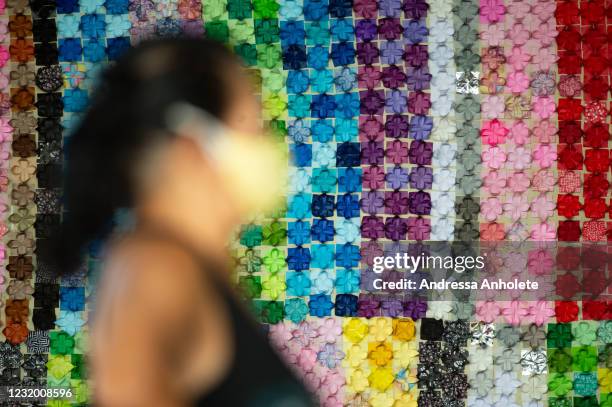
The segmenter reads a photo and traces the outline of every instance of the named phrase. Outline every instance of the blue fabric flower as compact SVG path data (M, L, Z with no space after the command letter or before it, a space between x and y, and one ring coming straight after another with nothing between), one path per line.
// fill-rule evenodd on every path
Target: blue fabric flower
M287 295L292 296L306 296L310 295L311 281L309 277L309 271L297 272L291 271L286 273Z
M335 113L337 117L347 119L358 116L359 112L360 105L359 96L357 93L344 93L342 94L336 95L336 109Z
M312 125L312 129L313 141L317 141L319 142L326 143L332 140L334 133L334 128L329 120L318 120Z
M306 167L312 165L312 144L299 143L291 145L291 150L293 158L293 164L298 167Z
M124 14L125 15L106 15L106 22L107 26L106 31L106 36L109 38L120 37L125 36L129 36L129 32L131 25L128 15Z
M80 311L84 310L85 306L85 294L84 287L60 287L60 309L64 310L75 311Z
M322 70L312 71L311 76L311 85L313 92L320 93L330 92L332 90L333 80L333 75L331 71L324 69Z
M100 38L105 36L106 32L106 27L105 16L100 14L90 14L81 16L81 29L84 37L95 39Z
M342 193L350 193L357 192L361 191L362 181L361 179L362 175L362 168L351 168L343 169L343 168L338 170L338 191Z
M81 61L82 48L80 39L76 38L67 38L65 39L60 39L58 48L60 61L66 61L70 62L77 61Z
M288 202L287 217L290 218L303 219L312 217L312 214L310 208L312 197L310 194L297 194L289 197Z
M336 141L339 142L353 141L357 140L358 134L358 121L354 119L342 118L336 118L336 129L335 127ZM358 116L358 112L357 114L354 116Z
M330 245L318 244L313 244L311 247L311 267L313 268L328 269L333 267L334 255L334 246Z
M64 14L78 12L79 10L78 0L56 0L56 10L59 18L59 14Z
M81 317L81 312L75 312L63 310L60 310L60 315L55 323L59 328L63 330L70 335L73 336L81 329L85 322Z
M314 20L312 21L320 20L328 16L328 2L325 0L304 0L304 7L303 11L305 20Z
M288 238L290 244L298 245L302 245L310 243L310 223L305 221L299 221L295 222L289 222L287 234Z
M354 62L355 56L355 50L354 46L352 42L339 42L341 43L332 44L332 50L331 54L332 60L335 66L343 66L355 63Z
M309 83L308 70L289 70L287 78L287 89L288 93L305 93L308 89Z
M64 93L63 99L64 103L64 110L68 112L83 112L87 107L89 100L87 91L83 90L79 88L73 89L66 89Z
M338 216L346 218L350 218L359 217L359 196L347 194L338 196L337 205L337 212Z
M331 311L333 307L333 303L332 303L329 295L320 294L318 295L314 295L310 297L309 306L311 316L323 317L331 315Z
M313 219L313 223L311 229L311 236L313 241L328 242L334 240L334 225L333 221L325 219Z
M290 116L305 118L310 116L311 105L311 101L312 95L300 94L295 95L288 95L288 105L287 109Z
M295 70L305 68L307 60L306 49L304 45L296 45L290 45L287 47L283 47L283 65L284 69L289 70Z
M318 21L316 22L307 22L305 27L306 33L306 44L310 46L318 45L325 46L329 46L330 38L328 21Z
M305 40L306 34L303 21L280 21L280 34L281 44L284 48L290 45L305 45Z
M347 67L343 67L336 70L334 80L337 90L344 92L349 92L357 86L357 77L354 68Z
M104 0L79 0L80 8L81 13L86 14L93 14L98 12L103 13L104 11L103 7L104 3Z
M314 69L318 70L322 70L326 68L328 64L328 57L329 59L327 48L320 46L315 46L308 49L308 66Z
M313 95L311 106L312 117L322 118L333 117L336 106L335 98L333 96L324 94Z
M119 58L125 52L131 47L130 41L130 37L119 37L115 38L107 38L108 50L108 56L109 60L115 60Z
M351 268L357 267L361 257L360 251L358 246L347 244L342 245L336 245L336 267Z
M308 248L300 247L294 248L288 248L287 264L289 270L308 270L310 266L310 260L311 256Z
M59 37L67 38L80 37L80 26L81 20L79 16L75 14L58 14L57 19L57 29Z
M335 19L331 21L331 28L330 28L333 40L336 42L340 42L352 40L354 32L352 19L348 18L346 19Z
M410 20L405 26L404 33L404 37L411 43L416 44L422 42L426 42L428 34L428 30L425 24L424 20Z
M127 0L106 0L105 7L107 14L128 14L129 1Z
M336 280L335 284L337 293L342 294L358 292L359 290L360 278L360 274L359 270L351 269L339 269L336 273ZM336 307L338 307L338 299L336 299Z
M83 54L85 61L92 62L100 62L106 58L106 50L104 42L101 40L89 40L85 41L83 49Z
M337 316L346 317L357 316L358 302L358 297L354 295L346 294L336 294L335 315Z

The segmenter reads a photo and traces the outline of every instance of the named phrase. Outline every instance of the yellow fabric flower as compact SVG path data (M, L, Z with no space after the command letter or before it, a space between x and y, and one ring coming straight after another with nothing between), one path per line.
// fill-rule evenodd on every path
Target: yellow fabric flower
M375 341L381 342L386 340L391 335L393 331L392 324L392 318L378 317L370 319L370 333Z
M356 343L362 341L368 332L368 325L364 322L358 318L351 318L346 322L344 324L344 330L343 328L344 336L351 342Z
M370 385L371 387L380 391L384 391L393 383L394 377L391 368L379 368L371 372L368 378L369 378Z
M47 363L48 373L55 378L60 379L68 375L74 366L71 362L71 355L49 355L49 360Z
M404 342L394 343L394 359L400 366L405 367L409 365L411 361L415 360L418 355L415 344L416 340L411 342Z
M598 369L598 379L601 393L608 393L612 392L612 371L609 369L606 368L602 369Z
M387 393L375 393L371 395L369 402L372 407L392 407L394 403L394 397L391 395Z
M349 366L354 367L358 366L367 358L368 354L366 346L360 344L354 344L347 348L345 358L344 360L348 363Z
M415 325L413 320L409 318L401 319L393 319L393 336L398 339L404 341L408 341L415 337Z
M368 388L369 383L368 378L366 374L363 370L359 369L355 369L348 377L347 383L350 389L357 393L364 391Z
M371 363L375 365L383 367L387 365L391 361L393 357L393 353L392 348L390 344L386 342L372 342L368 344L368 357Z
M395 402L393 406L394 407L416 407L418 406L417 402L418 396L417 392L403 392Z

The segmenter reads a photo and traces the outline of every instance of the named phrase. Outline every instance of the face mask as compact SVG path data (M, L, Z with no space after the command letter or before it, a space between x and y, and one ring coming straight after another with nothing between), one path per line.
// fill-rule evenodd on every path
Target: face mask
M267 211L279 206L286 187L288 168L286 146L273 141L270 137L266 137L238 132L230 128L205 111L187 103L174 104L168 111L167 121L170 130L180 135L194 139L204 155L211 161L215 169L222 178L225 187L242 213L248 216Z

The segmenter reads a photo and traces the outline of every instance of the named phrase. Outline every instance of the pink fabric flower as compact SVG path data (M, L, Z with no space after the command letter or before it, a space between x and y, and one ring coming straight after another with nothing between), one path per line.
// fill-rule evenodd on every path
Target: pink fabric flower
M547 275L551 273L555 264L555 262L551 253L546 247L536 249L528 251L528 262L527 264L529 273L538 276Z
M523 147L518 147L510 152L508 156L508 161L511 167L517 170L523 170L527 168L531 163L531 157L529 151Z
M483 162L490 168L497 169L501 168L507 157L505 153L501 148L496 146L488 149L484 149L482 153L482 158Z
M531 180L530 176L521 170L514 172L508 176L508 187L512 192L517 193L523 193L527 191L531 185Z
M522 121L516 121L510 130L510 136L514 142L514 143L518 145L522 145L526 143L528 139L529 135L529 129L527 125Z
M488 199L484 200L481 204L480 208L480 212L484 219L490 222L495 221L502 213L502 205L499 199L495 197L489 197Z
M495 95L493 96L489 96L485 97L483 102L482 109L482 113L484 117L489 118L494 118L501 117L505 109L504 101L502 97Z
M483 123L481 133L482 138L484 143L494 146L498 144L503 144L509 131L504 125L505 124L497 119L494 120Z
M485 302L478 302L476 306L476 314L478 318L482 321L487 323L491 323L495 321L495 319L499 316L501 311L497 301L487 301Z
M529 78L526 74L520 71L516 71L508 74L506 85L511 92L518 93L525 91L529 86L530 83Z
M503 307L502 314L507 322L513 325L519 325L522 321L524 321L529 314L528 310L522 304L517 301L512 301L510 302L505 302Z
M481 40L485 42L490 46L498 46L502 44L505 38L505 31L502 24L494 24L486 26L480 34Z
M557 154L557 149L549 144L541 144L536 147L533 157L538 163L541 168L547 168L552 166L556 162Z
M537 224L532 226L531 233L531 239L535 241L554 241L556 238L556 231L555 227L545 222L541 222L543 223Z
M505 12L505 7L501 0L480 0L480 18L482 22L487 23L493 23L502 20Z
M534 55L533 59L533 63L536 64L539 69L546 70L550 69L555 62L556 62L558 58L556 54L552 52L551 48L543 47Z
M544 119L548 118L554 114L556 107L554 101L551 97L537 97L533 105L533 110L540 118Z
M528 64L531 58L527 53L525 53L521 47L514 47L511 52L507 59L509 64L515 69L513 70L519 71L523 70Z
M557 127L548 120L539 121L533 131L534 134L537 138L540 143L550 143L554 142L554 136L557 132Z
M529 5L525 2L519 1L515 2L511 2L508 6L508 14L520 19L521 18L525 17L530 11L530 9Z
M545 221L548 217L552 216L555 208L555 204L548 199L547 199L546 195L541 195L533 200L530 206L531 212L535 214L540 220Z
M522 45L526 43L529 38L529 33L522 24L515 24L509 29L508 33L508 37L512 42L513 44L518 45Z
M4 143L12 141L12 137L13 129L9 122L9 119L5 117L0 117L0 142Z
M332 318L328 318L323 320L317 331L321 340L330 343L335 343L342 334L342 330L339 323Z
M504 214L509 217L514 221L517 221L526 214L529 209L529 205L527 201L527 196L522 194L512 194L503 205L504 209Z
M497 195L502 193L507 184L507 180L503 172L492 171L487 174L483 176L483 184L488 193L493 195Z
M538 171L533 178L532 183L535 189L541 192L548 192L553 190L555 185L555 177L551 170L547 169L543 169Z
M538 301L534 304L532 302L529 308L529 313L533 321L536 325L540 326L547 322L549 319L555 315L554 306L552 302L546 301Z

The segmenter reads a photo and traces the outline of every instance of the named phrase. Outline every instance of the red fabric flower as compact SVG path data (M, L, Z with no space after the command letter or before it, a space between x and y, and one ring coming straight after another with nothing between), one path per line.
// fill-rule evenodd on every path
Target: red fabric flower
M608 94L609 90L608 80L600 76L596 76L588 80L585 85L584 88L585 91L591 98L600 100L607 99Z
M557 37L557 44L559 50L567 51L571 51L578 52L580 48L581 39L581 35L577 30L572 27L567 27L560 31Z
M587 170L591 172L606 172L609 167L609 153L607 149L589 149L591 150L586 150L584 162Z
M555 305L555 313L557 322L562 323L567 323L572 321L576 321L578 316L579 308L576 302L570 301L558 301Z
M556 258L556 263L558 268L562 270L570 271L574 271L580 267L581 260L579 247L560 247L557 253Z
M608 195L610 185L605 176L605 174L585 174L584 193L585 197L592 197L596 198L601 197Z
M608 308L608 303L601 301L592 301L584 300L582 307L582 314L583 319L588 320L590 319L595 320L600 320L605 319L609 315Z
M582 134L582 130L579 122L573 121L564 121L559 123L559 141L562 143L572 144L580 142Z
M560 75L561 74L581 74L581 60L579 56L573 51L558 51L559 56L558 65Z
M585 135L585 146L590 147L599 148L608 146L608 141L610 137L607 126L600 123L597 123L592 125L586 130Z
M558 24L564 25L568 25L575 24L580 22L579 17L578 5L577 2L569 1L564 1L562 2L557 2L555 13L555 16Z
M574 195L567 194L563 195L559 195L557 200L557 204L558 210L559 215L567 218L571 218L578 215L581 208L579 197Z
M592 55L585 59L584 66L586 72L593 76L602 75L607 70L607 66L608 62L603 56L596 55Z
M582 169L583 159L581 146L577 145L567 145L565 146L559 146L559 160L558 164L559 168L564 169L573 170Z
M558 239L561 241L579 241L581 235L580 224L578 221L560 221L558 231Z
M558 116L559 120L579 120L582 112L581 99L560 99L558 105Z
M584 206L585 216L589 218L597 219L604 218L607 210L607 206L604 199L600 198L585 198L585 202Z

